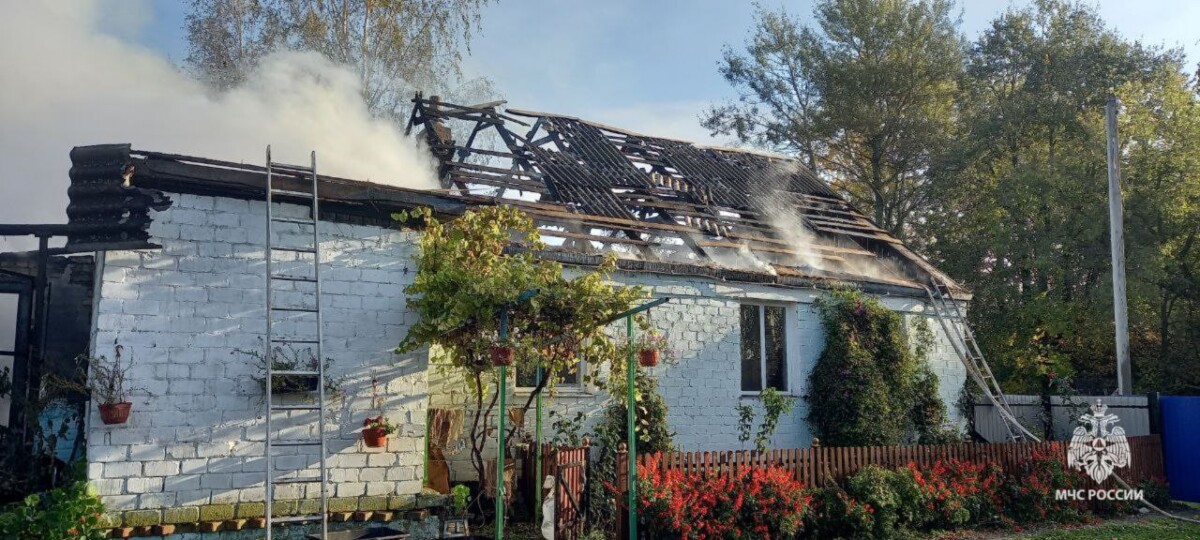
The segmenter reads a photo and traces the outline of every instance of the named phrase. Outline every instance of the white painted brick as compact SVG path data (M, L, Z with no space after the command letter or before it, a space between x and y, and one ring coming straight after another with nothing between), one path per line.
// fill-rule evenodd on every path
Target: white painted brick
M370 482L366 484L366 495L371 496L395 494L396 488L396 484L389 482Z
M129 493L148 493L161 492L163 488L163 478L159 477L131 477L126 480L126 488Z
M103 499L105 505L105 509L110 512L115 511L131 510L139 508L137 505L138 495L114 495L112 496L105 496Z
M167 461L152 461L144 464L144 474L147 476L169 476L179 474L181 466L181 462L177 461Z
M153 492L140 495L138 500L139 507L144 508L168 508L176 506L178 498L176 492Z
M126 493L125 488L125 480L121 479L113 479L95 480L89 482L94 489L97 495L101 496L120 495Z
M366 484L361 482L344 482L336 485L336 497L351 497L364 495L366 490Z
M94 463L102 463L122 461L128 460L129 450L129 445L114 445L110 446L89 444L87 452L88 461ZM94 476L90 475L88 476L94 478Z
M142 464L139 462L118 462L114 463L109 463L105 464L103 474L104 478L123 478L136 477L142 475Z
M181 473L186 474L202 474L208 470L208 458L199 458L197 459L184 459L180 462L181 466Z
M209 472L200 476L201 487L211 489L229 489L231 486L232 477L233 475L229 473L217 473Z
M165 457L165 447L160 445L152 444L135 444L130 446L129 459L135 461L150 461L163 460Z
M205 489L197 489L195 490L186 490L176 491L177 497L177 504L182 506L210 504L212 496L212 491Z

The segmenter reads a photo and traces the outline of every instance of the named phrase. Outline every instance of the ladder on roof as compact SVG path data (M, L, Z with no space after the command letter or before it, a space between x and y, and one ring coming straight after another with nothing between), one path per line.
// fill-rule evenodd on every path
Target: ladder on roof
M962 311L949 286L934 275L930 277L931 287L925 287L933 314L969 375L982 390L985 396L1001 417L1010 441L1040 440L1020 423L1019 419L1013 414L1008 402L985 358Z
M328 493L326 460L325 407L325 365L322 348L319 203L315 150L311 155L311 165L306 167L272 162L270 145L266 150L266 191L267 213L265 249L266 287L266 370L265 505L266 540L272 540L273 525L282 524L320 522L321 539L328 536ZM304 499L309 497L313 485L319 485L320 514L274 517L273 510L277 485L300 484L304 486ZM302 470L275 470L274 455L276 447L296 448L303 456L305 448L318 450L319 476L301 475ZM316 413L318 423L316 437L277 439L272 420L277 413L289 416ZM279 377L291 377L293 381L312 381L308 391L316 395L316 404L276 404L271 393L275 382ZM282 217L272 205L276 196L286 197L290 202L301 201L309 205L309 217ZM311 181L311 191L292 191L275 188L276 173ZM311 354L310 366L293 366L288 369L274 369L276 354L286 354L285 349L293 353L292 358L301 358L304 350ZM300 234L287 236L305 238L310 231L312 240L310 245L276 245L277 226L289 232L299 230ZM288 317L282 320L292 324L294 335L275 335L276 317ZM297 305L276 305L275 296L279 292L290 293ZM299 329L307 326L311 335L301 335ZM286 273L277 273L277 267L286 267ZM296 345L304 346L303 351L297 353Z

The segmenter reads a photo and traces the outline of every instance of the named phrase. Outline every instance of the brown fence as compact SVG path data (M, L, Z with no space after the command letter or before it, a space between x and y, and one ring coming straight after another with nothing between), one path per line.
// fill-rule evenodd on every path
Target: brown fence
M991 444L968 443L945 445L804 448L778 449L763 453L747 451L679 452L661 454L660 469L732 475L741 470L772 466L781 467L793 473L796 479L811 487L842 480L870 464L894 469L910 463L928 467L938 460L954 459L979 463L996 463L1007 472L1014 472L1037 453L1049 454L1065 462L1068 442L1063 441L1045 442L999 443ZM1129 437L1131 463L1129 467L1115 470L1129 484L1164 477L1161 438L1157 435ZM617 453L617 500L623 515L627 479L625 453ZM648 455L638 456L639 465L644 465Z
M555 499L556 538L571 539L580 537L585 530L587 517L589 464L589 446L572 447L544 444L542 452L542 469L543 477L554 477L554 489L546 495ZM531 465L525 474L530 478L535 477ZM537 480L536 489L543 489L542 482Z

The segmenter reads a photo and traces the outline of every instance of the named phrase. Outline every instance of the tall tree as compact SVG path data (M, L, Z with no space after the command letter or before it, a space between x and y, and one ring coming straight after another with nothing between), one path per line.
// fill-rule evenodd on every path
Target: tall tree
M1187 152L1186 118L1193 114L1195 95L1186 85L1179 51L1162 51L1122 39L1088 6L1064 0L1038 0L1032 7L1011 10L995 20L971 47L959 108L961 134L931 168L933 207L921 230L942 267L975 290L970 312L981 343L1012 390L1035 391L1042 375L1081 374L1083 386L1093 390L1111 389L1114 375L1111 276L1109 256L1104 110L1107 95L1114 90L1126 98L1127 111L1122 117L1126 206L1127 254L1135 365L1146 367L1160 362L1162 329L1154 308L1163 306L1160 283L1171 281L1179 292L1184 269L1170 267L1166 254L1187 252L1188 208L1174 194L1196 189L1196 154Z
M468 48L473 33L480 25L480 10L489 0L193 0L186 24L189 47L188 66L219 90L238 84L266 53L278 49L315 50L337 63L352 66L361 76L363 98L372 112L381 116L401 117L415 88L444 93L492 94L491 86L479 80L461 82L461 50Z
M783 151L794 152L848 196L855 205L873 215L879 226L906 237L909 223L929 205L927 173L933 155L951 137L957 81L962 69L963 43L948 0L822 0L813 12L817 27L806 26L785 11L774 12L758 9L754 34L743 53L727 47L720 68L723 77L741 93L736 101L713 107L704 113L703 124L717 134L731 134L744 142L769 145Z

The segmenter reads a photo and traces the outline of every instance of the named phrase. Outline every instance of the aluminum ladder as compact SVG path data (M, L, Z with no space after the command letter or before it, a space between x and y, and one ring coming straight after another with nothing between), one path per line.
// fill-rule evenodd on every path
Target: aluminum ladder
M1008 402L985 358L962 311L949 286L936 277L931 275L930 286L926 290L933 314L969 375L981 389L987 399L999 413L1011 441L1040 440L1026 428L1012 412Z
M269 145L266 150L266 200L267 204L265 250L266 286L266 375L265 498L266 540L272 539L274 525L320 521L321 538L328 537L328 479L326 461L325 398L325 365L322 347L323 334L321 313L320 238L318 185L315 151L311 153L311 165L306 167L276 163L271 160L271 149ZM283 484L320 484L320 514L273 517L275 487ZM275 470L273 450L277 447L319 447L319 476L302 476ZM280 412L316 412L318 426L316 438L276 440L271 417ZM278 375L315 379L316 404L274 404L271 384ZM295 352L294 345L301 345L314 354L312 367L306 370L299 366L286 370L274 369L274 352L285 346ZM289 314L293 317L315 319L315 336L276 336L274 332L275 317ZM311 306L275 305L276 283L290 283L293 288L310 287L312 291L303 291L302 297L313 297ZM275 245L276 224L283 224L300 230L311 229L312 243L307 246ZM302 218L277 216L273 203L276 196L286 197L291 203L297 200L309 203L309 218ZM311 191L292 191L274 188L277 172L291 178L311 179ZM274 268L283 262L275 259L288 252L296 258L290 262L289 274L278 274ZM311 264L311 270L296 271Z

